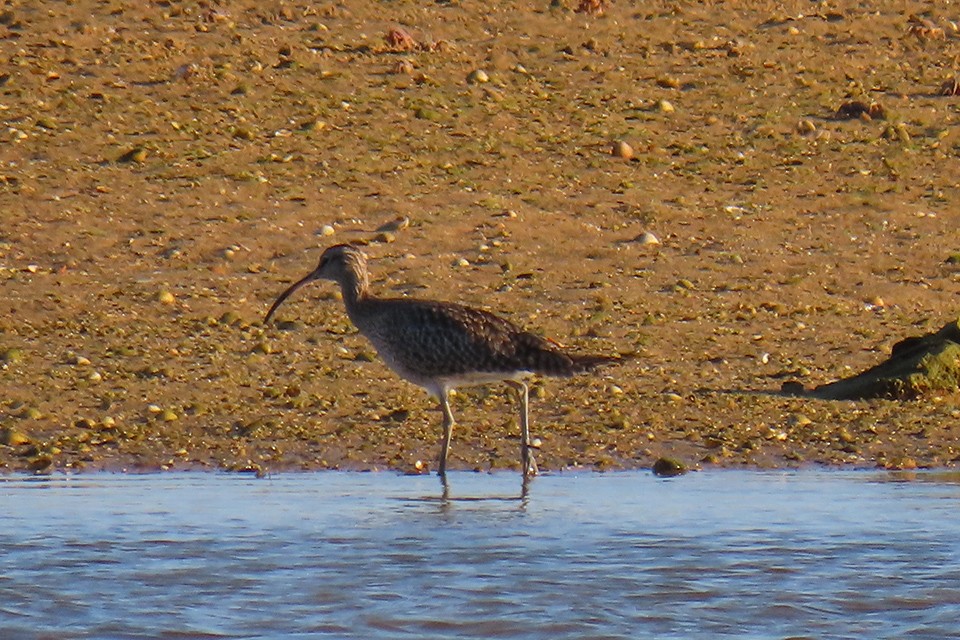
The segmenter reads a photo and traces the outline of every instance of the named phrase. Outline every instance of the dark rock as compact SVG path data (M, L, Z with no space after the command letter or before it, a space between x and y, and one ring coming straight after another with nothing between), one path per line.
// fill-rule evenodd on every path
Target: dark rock
M656 460L652 467L652 472L656 475L662 477L673 477L681 475L687 472L686 466L681 462L672 458L663 457Z

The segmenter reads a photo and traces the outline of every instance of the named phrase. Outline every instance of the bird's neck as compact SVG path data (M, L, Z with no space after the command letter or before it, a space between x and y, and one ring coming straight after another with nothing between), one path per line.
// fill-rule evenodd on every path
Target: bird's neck
M348 314L352 319L361 307L369 298L369 285L367 274L361 270L351 270L345 273L340 283L342 295Z

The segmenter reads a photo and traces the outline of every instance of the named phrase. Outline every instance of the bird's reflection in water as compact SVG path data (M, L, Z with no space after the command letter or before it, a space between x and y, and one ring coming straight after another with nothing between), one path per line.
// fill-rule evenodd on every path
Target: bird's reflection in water
M435 503L441 506L441 510L446 510L458 503L508 502L516 502L521 509L526 508L529 500L531 485L535 476L527 475L522 476L520 491L518 495L489 495L455 496L451 489L451 484L446 474L439 477L441 485L441 495L431 495L404 499L405 501Z

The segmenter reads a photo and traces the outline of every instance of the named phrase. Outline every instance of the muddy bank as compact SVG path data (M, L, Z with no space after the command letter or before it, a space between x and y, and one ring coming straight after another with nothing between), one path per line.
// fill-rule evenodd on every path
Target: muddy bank
M575 12L574 3L352 3L100 4L83 0L69 4L14 2L0 14L0 107L4 123L0 155L0 467L5 470L182 469L429 468L437 452L439 413L422 392L395 379L350 327L330 287L316 286L283 307L282 328L259 324L274 296L313 267L324 245L366 240L376 292L427 296L481 306L584 352L637 352L632 362L596 376L538 383L531 407L541 469L649 467L661 456L692 466L954 466L960 458L957 394L938 394L919 401L845 401L782 396L780 385L794 378L813 388L875 366L902 336L933 332L958 315L957 98L948 88L960 50L954 15L934 9L918 17L913 3L762 3L607 3L603 14ZM519 447L513 398L502 388L464 390L454 401L458 424L450 463L453 468L515 468Z

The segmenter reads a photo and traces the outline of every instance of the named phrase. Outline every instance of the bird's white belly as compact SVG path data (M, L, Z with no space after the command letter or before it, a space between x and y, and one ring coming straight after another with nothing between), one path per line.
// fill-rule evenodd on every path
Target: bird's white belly
M529 371L517 371L515 372L472 372L450 376L446 376L439 379L449 388L453 388L465 386L472 386L488 384L506 381L521 381L534 375L534 373Z
M506 381L521 381L534 375L532 371L484 372L467 372L460 374L432 377L424 376L409 370L392 354L390 349L377 344L378 340L370 340L378 350L378 354L384 363L401 378L425 389L432 395L438 397L445 392L459 387L484 385Z

